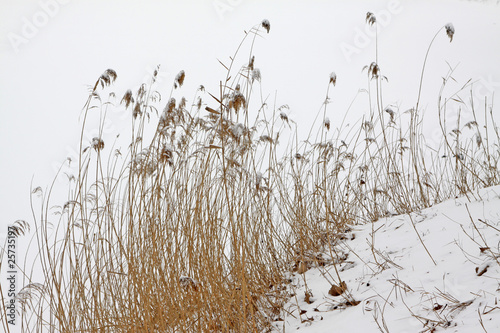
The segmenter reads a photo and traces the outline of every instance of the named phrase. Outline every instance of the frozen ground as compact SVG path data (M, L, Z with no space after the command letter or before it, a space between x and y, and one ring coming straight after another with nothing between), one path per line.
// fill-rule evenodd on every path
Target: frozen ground
M331 253L315 253L305 262L309 269L303 274L294 273L290 287L293 296L286 305L287 313L283 314L276 326L280 331L321 332L433 332L441 331L454 332L500 332L500 307L498 300L500 289L500 185L475 192L465 197L449 200L433 207L407 215L392 216L367 225L353 226L338 243ZM347 288L340 296L333 296L328 292L339 282L336 270ZM299 269L307 267L299 263ZM339 262L336 266L331 262ZM317 264L327 262L322 266Z

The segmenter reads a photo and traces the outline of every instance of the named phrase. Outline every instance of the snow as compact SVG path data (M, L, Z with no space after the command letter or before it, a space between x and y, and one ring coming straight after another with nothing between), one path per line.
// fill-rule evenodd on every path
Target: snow
M328 293L332 284L339 285L334 265L330 263L322 267L309 261L308 266L313 266L303 274L294 273L289 289L293 296L285 307L289 313L282 313L282 321L275 322L278 331L323 332L429 332L445 330L449 332L500 332L500 307L498 303L500 288L500 268L498 263L500 250L500 185L477 191L464 197L447 201L427 209L409 214L384 218L371 224L353 226L335 246L335 252L324 251L323 258L329 257L341 262L336 267L342 280L347 285L347 291L339 296L332 296ZM351 307L345 303L355 300L360 303ZM309 305L305 296L306 291L310 293ZM421 237L421 242L415 231L414 226Z

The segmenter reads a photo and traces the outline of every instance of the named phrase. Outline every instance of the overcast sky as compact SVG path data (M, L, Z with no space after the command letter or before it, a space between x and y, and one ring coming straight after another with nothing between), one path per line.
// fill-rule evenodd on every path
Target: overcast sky
M6 225L18 219L32 220L29 205L29 190L32 177L34 186L47 187L55 175L54 167L62 162L78 147L80 122L78 118L87 97L88 89L107 67L117 71L118 79L113 88L118 96L148 79L157 65L161 65L159 91L168 97L173 79L180 70L186 70L186 81L181 93L190 100L201 83L211 92L216 92L218 83L226 75L218 60L227 62L248 30L267 18L271 23L270 33L257 39L254 51L257 67L261 70L263 92L276 105L288 104L290 117L299 123L299 132L307 134L311 121L323 103L330 73L337 73L337 85L331 93L332 102L328 112L334 128L360 88L366 88L366 75L361 69L375 60L375 37L365 22L366 11L374 12L378 18L379 40L379 66L389 81L384 89L386 104L396 105L401 112L414 105L417 95L420 72L427 47L436 32L449 21L457 29L451 44L443 31L437 38L430 54L425 76L422 106L430 113L435 110L437 95L444 75L448 72L448 65L458 66L455 72L458 86L470 79L479 81L475 92L480 96L500 92L500 5L495 1L426 0L412 1L315 1L193 0L189 1L69 0L2 0L0 4L0 159L0 235L4 234ZM353 121L368 111L363 103L355 103L351 111ZM114 114L113 130L119 130L123 117ZM243 60L235 66L246 65Z

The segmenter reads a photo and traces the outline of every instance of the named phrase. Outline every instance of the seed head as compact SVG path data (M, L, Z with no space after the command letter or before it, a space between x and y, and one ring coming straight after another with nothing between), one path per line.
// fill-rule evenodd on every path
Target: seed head
M131 103L134 103L134 99L132 95L132 91L130 90L131 89L127 90L120 103L126 102L125 103L126 108L128 108Z
M480 147L482 143L482 138L480 134L476 134L476 143L478 147Z
M104 147L104 143L102 139L98 137L94 137L92 140L91 146L97 151L99 151L103 149Z
M471 121L465 124L465 125L468 129L472 129L473 126L477 127L478 125L476 121Z
M330 129L330 120L329 118L325 118L324 123L325 128L329 131Z
M116 72L112 69L107 69L104 74L108 75L110 78L112 83L113 82L116 80L117 76Z
M287 114L285 112L281 112L280 115L281 120L288 123L289 120Z
M202 101L201 97L198 97L197 99L196 106L198 111L200 110L202 105Z
M137 95L136 95L138 99L140 99L145 96L146 92L146 86L143 82L139 88L137 92Z
M266 28L267 33L269 33L270 29L270 22L266 19L264 19L261 24L262 24L262 26L265 30Z
M42 188L39 186L35 188L32 192L32 194L36 194L35 193L39 195L41 195L43 192Z
M271 143L271 144L273 143L273 139L268 135L263 135L261 136L260 136L259 140L265 142Z
M454 33L455 33L455 29L452 23L449 23L445 25L446 33L449 38L450 38L450 42L452 41Z
M371 74L371 79L378 78L380 70L380 69L377 63L373 62L369 65L371 66L364 66L363 70L368 69L368 73L369 77Z
M248 66L249 70L253 70L254 68L255 55L254 57L253 55L250 61Z
M390 121L393 122L394 122L394 119L395 113L390 107L386 107L384 111L388 113L390 117Z
M233 108L237 113L241 108L246 106L246 101L244 96L241 92L238 84L235 90L231 96L231 98L229 102L229 108Z
M92 91L94 93L97 88L100 83L102 87L103 88L109 85L116 80L117 76L116 72L115 71L111 69L107 69L99 78L96 82Z
M240 137L244 134L245 130L245 129L244 125L243 125L239 123L232 125L230 129L230 133L235 139L239 140Z
M329 83L332 83L335 87L337 77L335 72L331 72L333 73L330 73L330 79Z
M159 122L160 129L163 129L167 127L173 122L175 121L175 115L173 112L175 108L175 104L176 102L175 98L172 97L169 101L165 107L161 116Z
M362 126L365 131L369 131L373 130L374 126L373 128L373 123L370 121L364 121L362 125Z
M256 80L260 82L261 80L261 74L259 69L257 68L252 71L252 83Z
M174 88L177 88L182 86L185 78L185 74L184 70L181 70L177 75L175 79L174 86Z
M176 101L175 98L172 97L169 101L164 110L164 112L169 112L167 113L173 112L173 109L174 111Z
M374 14L370 12L367 12L366 17L366 22L370 25L372 25L376 23L376 18Z
M161 161L170 165L171 167L173 164L173 150L171 147L167 146L163 146L163 147L160 153L160 161Z
M135 105L133 112L133 117L134 119L141 115L142 114L141 109L139 102L138 101Z
M179 103L179 109L184 109L186 105L187 101L185 97L182 97Z
M9 228L9 232L15 233L13 234L17 237L18 237L25 234L25 233L30 231L30 226L26 221L22 220L16 220L12 226L10 227Z

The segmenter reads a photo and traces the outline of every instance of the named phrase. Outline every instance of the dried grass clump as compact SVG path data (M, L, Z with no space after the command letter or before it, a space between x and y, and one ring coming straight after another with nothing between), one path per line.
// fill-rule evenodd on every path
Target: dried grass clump
M276 203L269 190L270 179L266 176L256 183L256 176L261 168L263 150L259 148L255 132L265 127L259 120L251 124L248 119L248 103L251 99L252 82L247 73L258 69L244 67L234 75L240 81L222 86L218 97L213 97L218 110L207 107L206 115L198 114L203 102L197 97L195 113L190 112L186 98L169 97L158 119L156 131L150 135L146 126L161 102L161 95L153 90L151 85L141 85L137 92L127 91L121 101L125 108L133 107L131 116L132 130L126 154L108 152L101 135L93 139L89 148L81 147L78 174L68 202L59 221L60 229L55 235L50 232L46 214L37 224L41 237L40 256L56 260L42 260L40 264L46 278L38 296L24 305L44 309L27 319L28 323L48 330L89 332L102 330L121 331L257 331L268 327L284 294L278 287L283 279L286 251L283 245L281 226L273 222ZM101 109L102 122L109 103L102 103L97 91L93 91L85 106L84 119ZM97 81L104 87L117 78L113 71L108 71ZM175 78L172 90L183 85L186 74L182 70ZM259 27L255 27L245 37L258 37ZM231 63L228 67L228 77L233 76ZM266 142L271 146L276 145L272 139Z
M173 95L186 79L183 70L175 78L166 103L154 89L156 71L150 84L142 84L135 93L127 89L121 101L127 110L132 107L130 140L121 149L104 142L103 132L94 138L89 147L84 147L85 120L96 112L103 122L110 101L102 102L97 89L106 87L116 79L116 72L109 70L99 78L86 103L78 167L67 202L59 211L57 227L53 230L49 208L50 193L43 197L40 219L35 220L41 260L35 264L44 272L44 282L31 281L23 290L23 306L25 325L48 331L81 332L108 331L118 332L193 331L250 332L270 330L273 322L282 318L282 306L290 297L285 281L291 272L304 273L315 265L337 264L343 259L335 247L353 224L375 221L381 217L412 212L457 195L469 195L475 189L500 183L498 143L500 139L493 115L493 106L485 105L484 116L490 119L487 124L480 123L474 103L467 104L457 97L464 89L451 97L440 96L437 112L443 140L429 150L422 134L422 112L419 108L420 94L416 103L408 112L401 112L396 106L383 104L382 88L383 80L377 59L368 66L366 97L368 112L354 127L327 118L330 90L335 88L337 76L331 73L327 88L327 95L318 113L319 125L304 141L299 141L295 123L285 111L289 107L270 108L262 95L253 96L261 79L251 47L263 28L269 33L270 25L266 19L244 35L250 50L244 57L237 51L224 66L228 73L208 102L202 101L203 85L198 89L192 103ZM463 124L460 119L451 125L446 122L445 110L458 105L475 118ZM348 289L338 270L330 295L347 294ZM368 12L367 24L375 24L376 18ZM280 144L287 133L290 139L285 149ZM350 299L342 306L355 306L360 302ZM444 78L443 89L452 79L451 72ZM158 121L156 128L149 128L148 123L152 118ZM246 64L236 71L233 67L238 60Z

